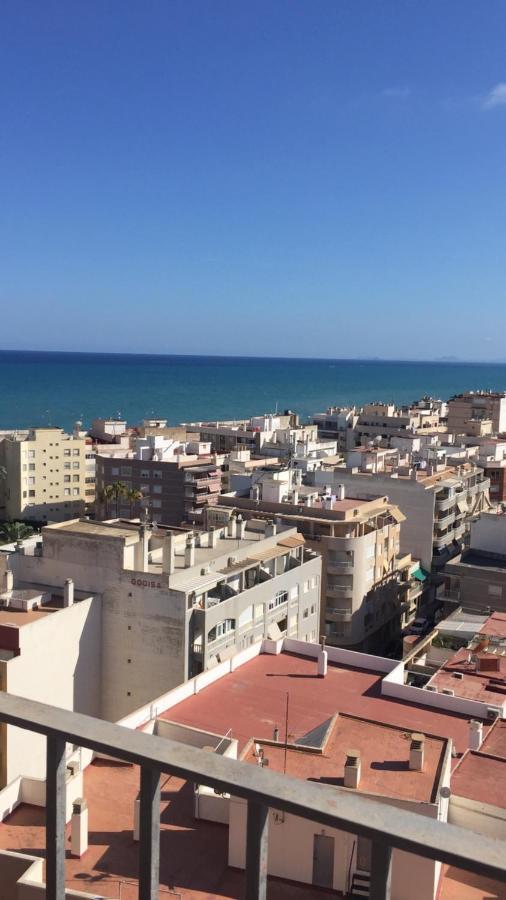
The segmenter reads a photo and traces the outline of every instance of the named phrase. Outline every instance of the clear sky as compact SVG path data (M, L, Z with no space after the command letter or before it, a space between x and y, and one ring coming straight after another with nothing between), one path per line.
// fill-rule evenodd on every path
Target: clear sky
M2 0L0 14L0 347L7 348L341 357L506 359L506 2L500 0L132 0Z

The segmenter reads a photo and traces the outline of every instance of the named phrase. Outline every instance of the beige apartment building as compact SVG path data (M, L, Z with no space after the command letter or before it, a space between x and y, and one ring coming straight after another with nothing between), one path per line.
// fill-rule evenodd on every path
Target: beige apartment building
M6 469L6 479L0 479L0 518L8 520L23 520L39 522L57 522L83 515L88 505L93 503L95 496L95 456L90 439L73 436L56 427L38 427L22 433L5 433L0 443L0 465Z
M486 432L498 434L506 431L506 393L502 392L482 391L468 391L450 398L448 405L448 430L453 433L458 434L476 433L476 429L473 423L484 423L491 422L491 429Z
M386 496L399 507L405 517L400 538L400 553L412 553L426 570L438 569L449 559L460 553L472 520L490 506L489 494L490 482L476 465L469 462L456 466L440 465L428 466L423 470L413 468L400 470L389 474L374 474L355 472L338 467L310 473L315 485L330 483L344 486L347 494L370 498Z
M400 632L416 615L418 598L422 595L424 576L417 562L408 554L400 557L400 530L404 515L384 496L371 500L331 495L318 496L318 490L301 487L297 490L296 503L247 498L234 495L222 495L219 506L207 512L208 521L224 523L233 515L269 519L297 529L322 558L320 634L325 636L329 644L373 652L383 651L400 636Z

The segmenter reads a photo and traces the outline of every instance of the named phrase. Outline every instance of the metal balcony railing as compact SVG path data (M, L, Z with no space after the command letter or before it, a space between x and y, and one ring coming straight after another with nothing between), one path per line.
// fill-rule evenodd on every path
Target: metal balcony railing
M64 900L65 896L66 742L140 766L139 900L159 900L160 776L165 773L245 799L247 803L246 856L246 900L265 900L267 893L268 835L269 808L280 810L325 826L367 838L372 841L370 900L389 900L392 849L396 848L502 881L506 880L506 856L503 843L472 831L435 820L358 795L352 791L336 791L325 785L293 778L170 740L37 702L0 692L0 721L44 735L47 739L46 824L46 900Z

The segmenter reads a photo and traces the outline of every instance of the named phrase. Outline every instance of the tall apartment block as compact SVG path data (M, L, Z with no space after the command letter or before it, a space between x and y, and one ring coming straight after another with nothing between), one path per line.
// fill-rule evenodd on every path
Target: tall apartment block
M0 479L0 517L9 520L24 520L40 522L57 522L83 515L87 506L93 503L95 495L95 455L89 439L66 434L61 428L34 428L22 433L4 433L0 441L0 465L6 469L6 479Z
M490 483L481 469L471 463L465 463L458 466L437 465L421 470L415 468L400 470L389 475L379 474L355 473L339 467L329 470L310 473L315 486L329 483L344 485L346 492L370 499L385 496L400 508L405 517L400 536L400 549L402 553L411 552L422 564L425 569L440 568L446 561L460 552L472 519L490 506L489 495Z
M404 515L384 496L372 501L344 496L344 491L337 497L329 492L320 497L319 491L301 486L297 489L296 503L248 498L230 494L220 497L220 505L207 512L207 521L222 524L233 516L271 519L284 525L295 527L322 557L321 607L320 630L330 644L371 652L383 651L400 636L400 632L416 615L418 599L422 592L423 575L418 564L409 554L400 557L400 530Z
M448 403L448 431L457 434L467 434L474 421L491 421L491 431L496 434L506 432L506 393L502 392L480 391L468 391L451 398Z
M179 525L183 522L198 523L202 521L203 509L217 502L221 487L221 470L214 462L197 462L195 458L176 457L170 460L125 458L115 459L98 454L96 460L97 500L97 511L99 519L116 515L127 518L141 517L147 509L152 521L168 525ZM131 501L127 494L109 502L104 500L103 493L106 487L118 482L124 483L129 490L137 491L142 498Z

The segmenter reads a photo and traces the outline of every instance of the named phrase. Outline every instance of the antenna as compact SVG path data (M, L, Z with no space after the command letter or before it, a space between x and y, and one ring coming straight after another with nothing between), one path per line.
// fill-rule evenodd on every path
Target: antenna
M287 762L287 755L288 733L288 727L289 705L289 691L286 694L286 701L285 724L285 735L284 758L284 762L283 773L286 774Z

